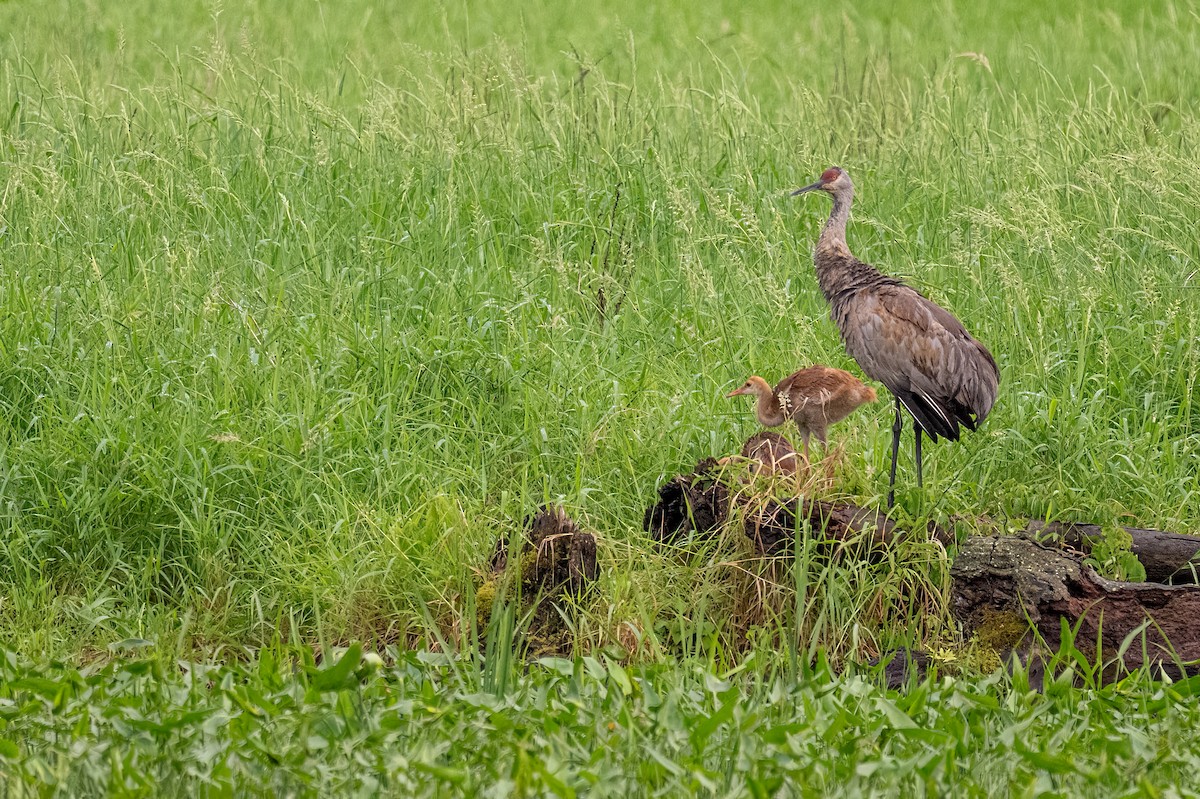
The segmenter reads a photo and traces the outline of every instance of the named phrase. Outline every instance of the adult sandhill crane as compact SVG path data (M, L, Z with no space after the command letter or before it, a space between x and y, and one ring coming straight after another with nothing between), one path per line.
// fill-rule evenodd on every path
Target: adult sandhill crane
M789 419L796 423L802 437L804 458L808 458L810 436L815 434L823 446L827 445L826 429L830 425L842 420L860 406L876 400L876 392L847 372L817 364L800 370L783 379L773 388L761 377L753 375L740 387L726 396L754 395L758 397L756 411L759 422L766 427L779 426Z
M869 377L884 384L896 398L888 498L889 510L894 504L896 464L903 423L901 405L913 416L918 488L922 485L922 432L936 442L940 436L956 442L960 437L960 424L973 431L986 419L996 399L1000 375L995 360L985 346L973 338L954 316L910 287L853 257L846 243L846 228L853 197L853 186L847 172L835 166L825 170L817 181L793 192L793 196L818 189L832 196L833 209L820 235L813 255L817 279L847 351Z

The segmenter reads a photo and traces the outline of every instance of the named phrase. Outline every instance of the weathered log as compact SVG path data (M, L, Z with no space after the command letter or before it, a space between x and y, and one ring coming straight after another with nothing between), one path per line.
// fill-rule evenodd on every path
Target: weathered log
M1200 583L1200 537L1143 528L1122 527L1132 538L1131 550L1145 568L1147 582L1179 585ZM801 524L805 521L828 537L843 541L858 536L865 530L870 530L872 546L885 546L908 534L880 513L851 504L803 500ZM747 513L745 521L746 534L766 555L789 551L797 522L795 516L796 500L781 502L771 500ZM1029 520L1001 524L989 519L956 518L955 521L968 521L982 529L1004 530L1022 526L1025 533L1044 543L1051 543L1090 553L1091 541L1103 537L1103 528L1099 525L1068 522ZM926 533L948 547L957 540L953 529L930 521Z
M1188 585L1169 586L1152 583L1128 583L1105 580L1075 557L1019 536L997 535L970 537L960 547L951 569L953 584L951 610L968 634L984 629L998 614L1028 620L1053 652L1059 647L1062 618L1075 630L1074 645L1091 663L1103 658L1107 680L1146 663L1174 677L1183 676L1177 664L1182 663L1186 674L1200 673L1200 666L1187 663L1200 660L1200 587ZM1131 632L1136 638L1121 654L1121 647ZM1023 648L1029 641L1012 641L1013 648Z
M811 500L803 498L763 500L752 493L730 492L724 467L731 459L706 458L697 463L692 473L674 477L658 488L659 500L644 513L643 527L660 543L677 543L690 535L707 539L727 519L732 499L747 503L744 525L746 534L764 554L780 554L792 549L795 531L806 526L835 541L855 540L867 545L867 550L882 547L907 534L881 513L847 503ZM1147 581L1171 584L1200 584L1200 537L1135 527L1122 527L1132 538L1131 550L1145 569ZM1103 527L1094 524L1032 520L998 522L987 518L953 517L951 521L965 521L981 531L990 529L1000 532L1018 528L1034 538L1089 552L1092 540L1103 537ZM800 461L789 441L775 431L760 431L746 441L740 452L754 474L793 475ZM946 526L930 521L924 533L948 547L957 543L953 525Z
M1121 527L1132 539L1131 550L1145 569L1147 582L1169 584L1196 584L1200 566L1200 537L1143 528ZM1031 520L1026 527L1026 531L1040 540L1053 540L1063 545L1084 551L1090 551L1090 540L1103 538L1103 529L1100 525L1066 522L1046 522Z
M747 510L744 519L744 532L760 551L767 555L785 554L792 550L796 532L806 524L814 531L819 531L826 539L842 542L859 541L868 549L884 546L899 535L894 525L888 518L874 511L848 504L795 498L787 501L768 499Z

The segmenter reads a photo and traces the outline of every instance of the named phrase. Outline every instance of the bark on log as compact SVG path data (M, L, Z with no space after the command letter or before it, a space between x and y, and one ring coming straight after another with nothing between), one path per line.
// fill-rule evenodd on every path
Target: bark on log
M968 635L981 628L998 613L1027 617L1053 652L1060 644L1062 618L1077 630L1073 645L1093 663L1100 657L1113 663L1104 673L1111 680L1125 670L1137 669L1145 661L1175 678L1200 672L1200 665L1185 665L1181 672L1176 663L1200 660L1200 587L1115 582L1104 579L1070 555L1019 536L979 536L964 541L951 568L953 583L952 611ZM1125 638L1133 632L1136 639L1115 662Z

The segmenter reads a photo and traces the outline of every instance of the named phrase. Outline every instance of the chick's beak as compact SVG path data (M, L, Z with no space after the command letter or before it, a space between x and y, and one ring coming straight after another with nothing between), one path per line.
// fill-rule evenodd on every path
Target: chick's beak
M791 192L791 196L796 196L811 191L820 189L822 187L822 183L819 179L818 181L804 187Z
M745 386L736 389L727 394L725 398L731 398L737 396L742 395L747 393Z

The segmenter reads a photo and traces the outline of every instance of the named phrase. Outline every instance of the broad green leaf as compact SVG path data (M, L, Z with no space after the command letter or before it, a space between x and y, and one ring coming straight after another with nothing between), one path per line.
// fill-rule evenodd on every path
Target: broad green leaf
M335 691L346 690L359 684L355 673L362 656L362 644L356 641L348 647L338 660L328 667L316 670L312 675L312 686L321 691Z

